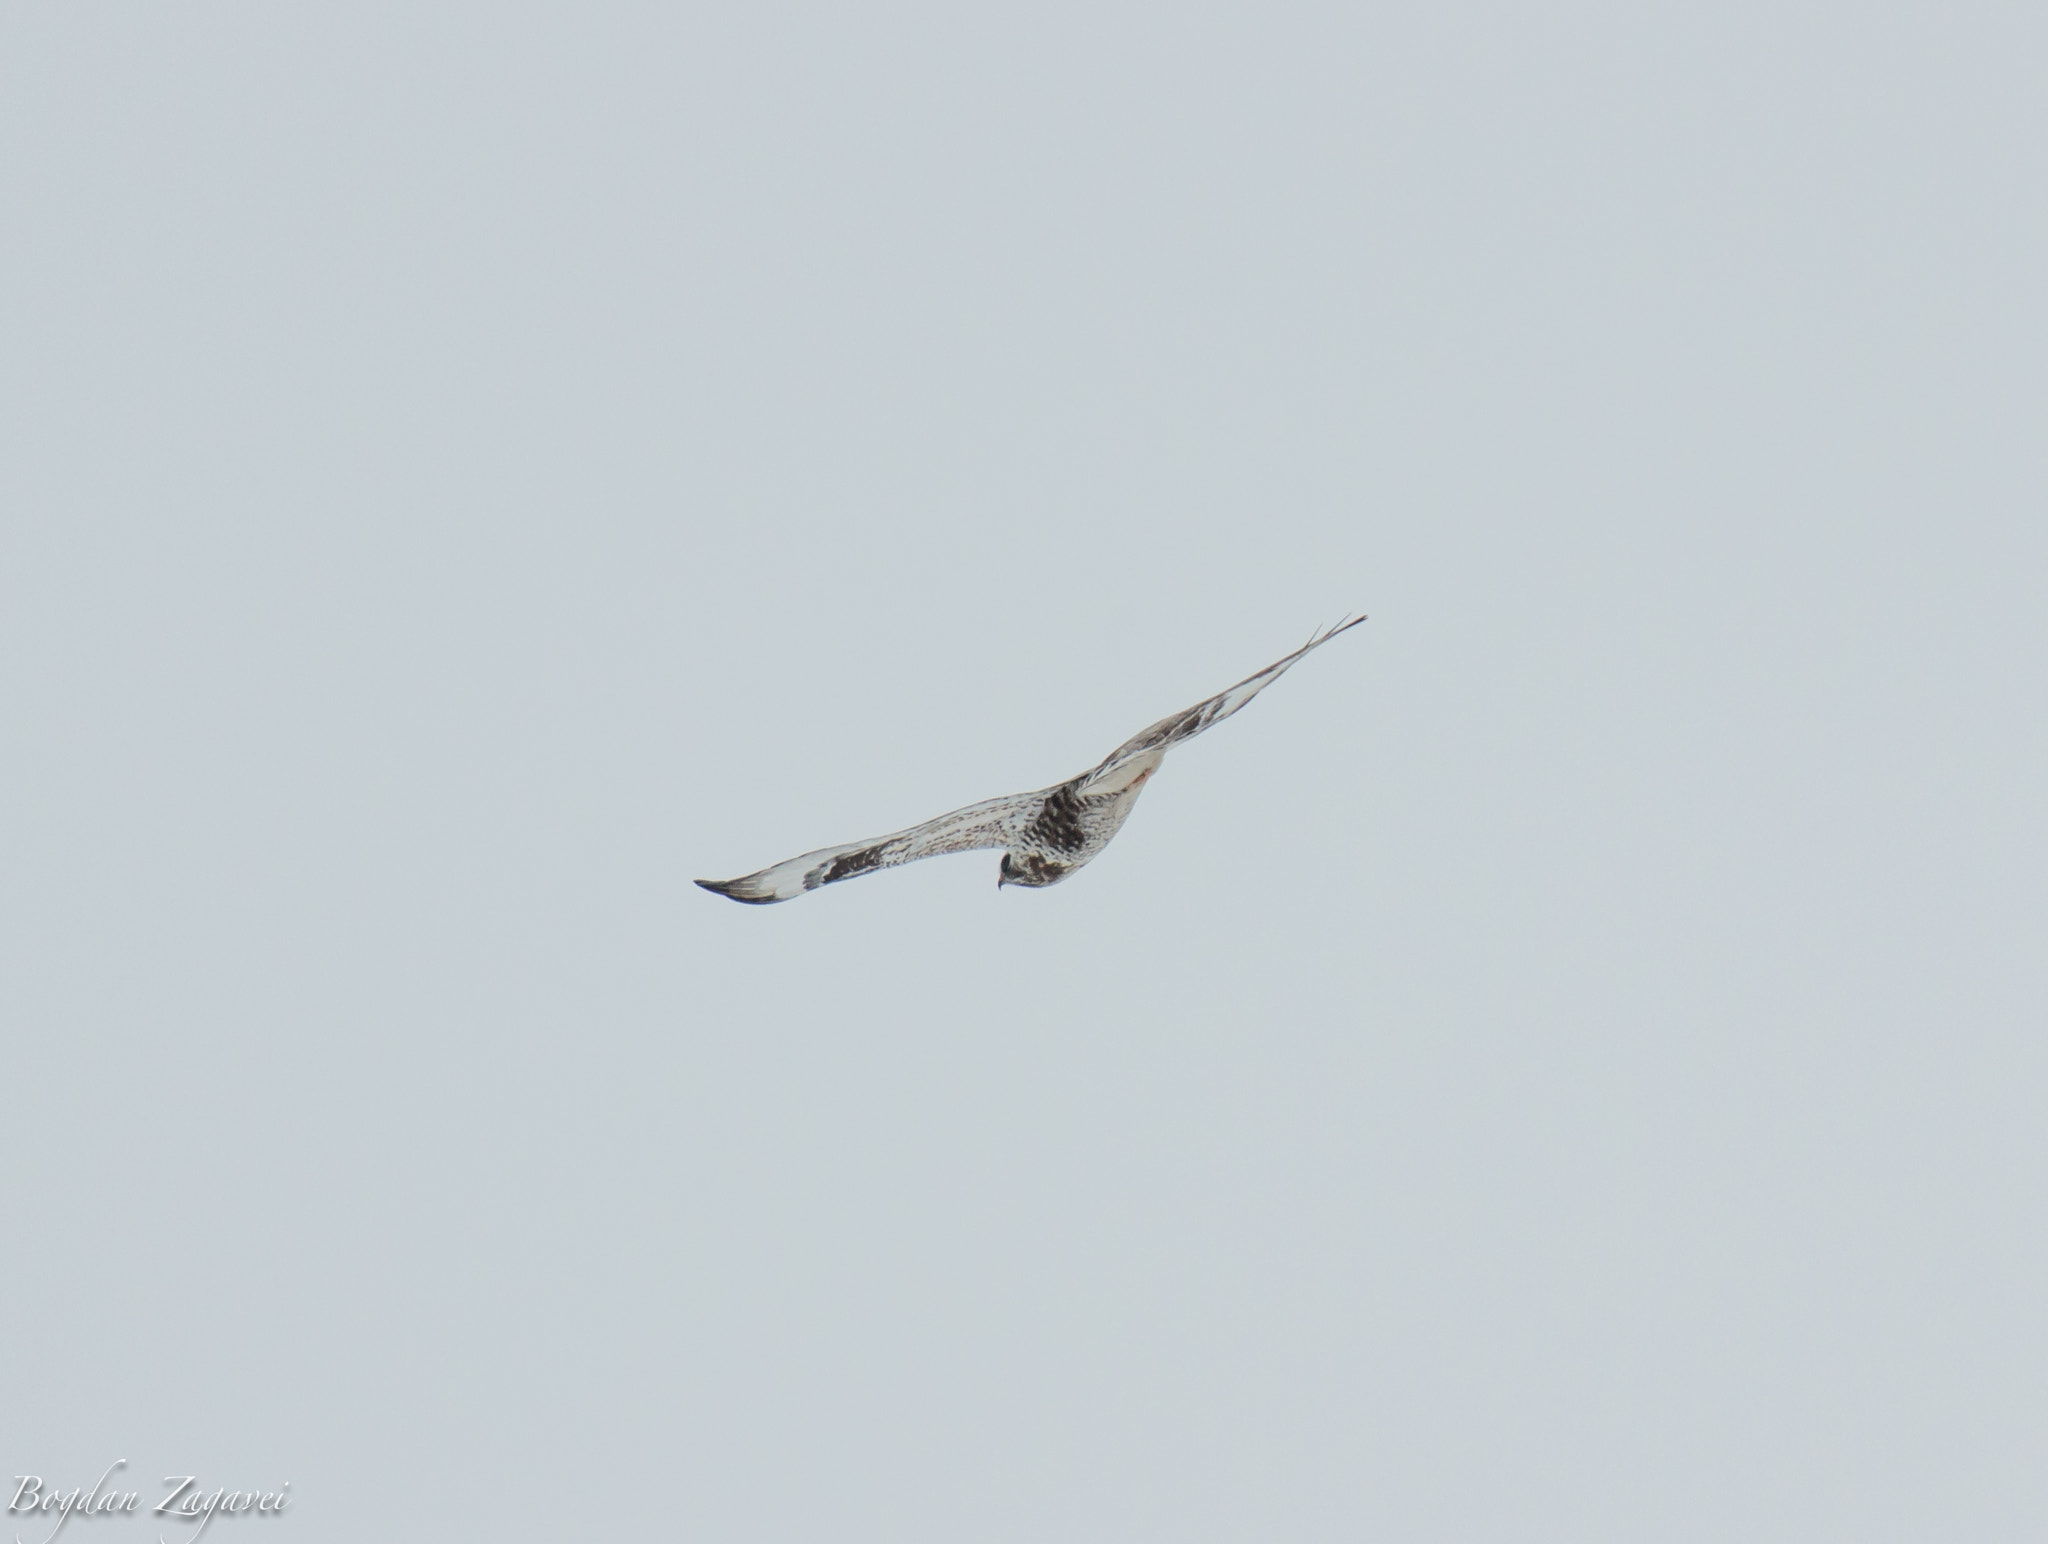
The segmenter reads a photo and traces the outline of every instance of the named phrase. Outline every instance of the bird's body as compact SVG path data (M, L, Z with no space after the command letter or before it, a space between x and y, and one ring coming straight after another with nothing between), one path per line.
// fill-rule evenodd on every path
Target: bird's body
M1092 781L1084 774L1045 792L1041 810L1006 851L999 875L999 886L1011 882L1039 888L1057 882L1097 856L1121 828L1144 785L1164 758L1164 749L1154 749L1118 770L1122 775Z
M1362 617L1314 636L1307 645L1227 691L1157 723L1118 748L1100 764L1053 787L983 802L885 837L807 853L764 870L729 881L697 880L703 888L742 902L764 904L790 899L811 889L928 856L985 848L1003 848L998 883L1042 888L1059 882L1096 857L1117 833L1168 749L1236 712L1307 653L1366 618Z

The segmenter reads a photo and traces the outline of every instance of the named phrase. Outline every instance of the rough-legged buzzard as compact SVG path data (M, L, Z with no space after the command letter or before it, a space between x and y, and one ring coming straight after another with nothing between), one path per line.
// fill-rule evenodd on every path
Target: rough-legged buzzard
M1144 730L1089 770L1051 788L989 800L884 837L809 852L753 874L726 881L696 880L703 888L739 901L760 905L787 900L821 886L930 856L981 848L1003 848L998 883L1044 888L1069 876L1101 853L1125 821L1140 791L1160 765L1168 749L1231 716L1310 651L1366 619L1361 617L1315 635L1305 646L1226 691Z

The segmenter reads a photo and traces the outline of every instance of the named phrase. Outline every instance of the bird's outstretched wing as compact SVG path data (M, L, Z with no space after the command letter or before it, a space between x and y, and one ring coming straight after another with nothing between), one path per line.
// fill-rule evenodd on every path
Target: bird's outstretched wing
M1009 847L1029 827L1046 803L1046 789L982 802L888 836L809 852L759 872L728 881L696 880L700 887L741 902L764 904L788 900L819 886L935 855L978 849Z
M1118 748L1082 779L1082 793L1115 782L1118 771L1141 756L1164 750L1203 731L1234 714L1305 655L1337 635L1367 620L1362 616L1317 633L1303 647L1220 694L1154 724Z

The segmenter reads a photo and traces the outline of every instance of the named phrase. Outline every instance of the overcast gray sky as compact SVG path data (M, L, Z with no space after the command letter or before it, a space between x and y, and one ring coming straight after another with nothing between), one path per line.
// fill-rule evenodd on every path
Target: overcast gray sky
M475 1537L768 1541L2007 1540L2048 1536L2048 518L2048 14L2039 5L1481 4L926 7L12 5L0 21L0 905L7 1078L0 1473L88 1486L106 1465L154 1506L165 1474L293 1495L285 1516L213 1523L229 1544ZM1248 675L1349 609L1373 618L1168 762L1105 857L1056 890L997 892L993 853L938 859L758 910L691 886L1078 772L1142 726ZM192 1535L142 1516L71 1522L83 1544Z

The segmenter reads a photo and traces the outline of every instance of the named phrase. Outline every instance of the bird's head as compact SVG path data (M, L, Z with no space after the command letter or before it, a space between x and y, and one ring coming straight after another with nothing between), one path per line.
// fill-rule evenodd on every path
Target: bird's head
M1043 887L1058 883L1072 872L1074 866L1050 862L1034 854L1021 856L1007 850L1002 858L999 870L999 889L1006 883L1029 887Z

